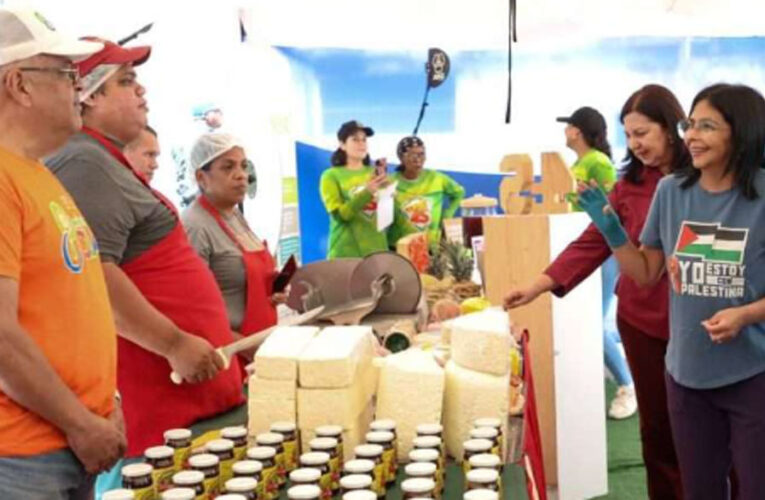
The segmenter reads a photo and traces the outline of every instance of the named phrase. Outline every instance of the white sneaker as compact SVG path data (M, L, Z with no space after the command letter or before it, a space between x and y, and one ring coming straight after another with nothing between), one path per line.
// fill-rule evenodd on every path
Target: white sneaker
M618 420L629 418L637 412L637 401L635 396L634 385L628 386L620 386L618 389L614 398L611 402L608 414L610 418Z

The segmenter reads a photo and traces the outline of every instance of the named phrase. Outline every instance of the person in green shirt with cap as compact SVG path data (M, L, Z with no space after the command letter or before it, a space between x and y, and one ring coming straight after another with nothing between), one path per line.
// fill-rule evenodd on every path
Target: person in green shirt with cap
M576 181L588 184L593 180L607 193L611 191L616 180L616 172L611 160L611 149L607 139L607 126L604 117L596 110L590 107L580 107L571 116L557 118L557 121L568 124L565 129L566 145L577 154L577 160L571 168L572 173ZM619 273L618 264L612 255L602 266L602 297L604 361L619 387L616 395L609 408L609 417L616 419L623 419L634 415L637 410L637 403L632 376L624 356L619 348L620 337L615 319L616 298L614 292ZM572 202L573 211L583 211L576 202Z
M424 143L419 137L411 136L402 138L397 147L397 154L401 164L392 176L393 180L397 183L395 199L395 211L394 222L388 230L388 240L393 247L401 237L416 232L427 232L430 245L438 244L441 238L441 224L443 219L453 217L465 195L465 189L450 177L442 172L423 169L426 157Z
M354 120L342 124L337 134L340 145L331 158L332 167L326 170L322 175L320 183L320 194L330 219L328 250L327 259L355 257L363 257L375 252L388 250L388 241L385 231L378 231L376 214L377 208L376 194L379 189L387 184L388 180L383 159L380 176L376 172L368 156L367 138L374 135L374 130Z
M616 180L616 171L611 159L611 149L606 137L607 129L605 118L594 108L584 106L578 109L570 117L560 117L556 120L567 124L565 130L566 146L574 151L577 155L577 161L571 166L571 171L576 181L589 184L591 180L595 180L606 193L610 192ZM574 211L582 211L576 202L572 199L572 207Z

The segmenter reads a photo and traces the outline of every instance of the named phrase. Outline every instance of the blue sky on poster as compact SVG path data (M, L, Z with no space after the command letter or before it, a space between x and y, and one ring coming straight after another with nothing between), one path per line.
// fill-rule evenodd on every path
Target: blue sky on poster
M761 89L765 87L765 63L760 56L765 50L765 37L735 38L624 37L599 40L567 49L525 51L517 49L514 64L513 124L506 126L503 121L506 92L506 53L498 50L451 52L452 72L447 83L430 93L430 104L420 132L429 144L429 160L447 168L492 171L503 154L514 152L540 152L544 150L558 150L566 154L561 126L554 121L555 117L567 114L582 105L593 105L605 115L609 124L609 137L617 152L617 159L623 155L624 141L618 118L621 106L630 93L645 83L661 83L674 90L685 107L689 104L694 94L704 86L717 81L742 82ZM374 154L391 156L398 138L411 132L416 119L424 88L424 51L380 51L341 49L302 49L281 47L280 51L309 80L295 83L313 86L317 101L311 108L321 129L307 135L321 145L328 145L338 125L347 119L358 118L379 131L371 147Z

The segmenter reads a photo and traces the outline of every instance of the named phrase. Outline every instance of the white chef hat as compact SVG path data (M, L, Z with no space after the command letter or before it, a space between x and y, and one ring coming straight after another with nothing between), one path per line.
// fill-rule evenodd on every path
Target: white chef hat
M195 172L230 150L235 147L245 148L243 144L237 137L226 133L212 132L203 134L196 140L191 148L189 156L189 166L192 172Z

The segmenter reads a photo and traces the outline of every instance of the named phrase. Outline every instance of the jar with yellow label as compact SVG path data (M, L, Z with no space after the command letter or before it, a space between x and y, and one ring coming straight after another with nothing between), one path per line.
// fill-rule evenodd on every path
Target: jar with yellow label
M233 463L232 469L233 477L247 477L255 479L259 484L262 480L262 475L263 465L260 461L247 459Z
M504 437L503 430L502 419L498 418L479 418L474 421L474 428L486 427L490 427L496 429L498 433L497 440L499 449L502 450L504 449Z
M499 500L499 492L491 490L485 489L476 489L467 491L464 495L463 500Z
M435 482L437 482L437 469L436 465L430 462L413 462L406 465L405 470L406 479L413 478L426 478L431 479ZM440 492L434 490L434 495L436 498L440 498Z
M291 472L289 476L290 482L293 486L297 485L306 484L320 486L320 480L322 475L320 469L303 467Z
M325 452L309 452L301 455L299 459L300 466L304 468L313 468L318 469L321 473L319 484L322 492L321 494L322 498L330 498L333 496L332 489L332 477L330 467L330 455Z
M339 492L339 484L341 469L340 459L338 453L338 443L335 438L325 437L312 439L309 443L309 447L312 452L322 452L326 453L330 456L329 467L330 465L331 486L332 494L335 495Z
M155 494L153 484L153 468L150 464L141 463L137 463L124 466L121 470L122 478L122 487L133 491L135 500L153 500Z
M398 435L395 421L391 419L380 419L373 421L370 425L370 431L375 432L389 432L393 434L394 438L392 444L395 470L396 474L398 470Z
M195 500L197 496L195 490L190 488L171 488L164 491L159 498L162 500Z
M502 484L502 463L499 457L491 452L487 454L474 455L470 458L469 463L471 470L476 469L491 469L497 471L499 479L498 478L499 492L503 491Z
M342 496L342 500L377 500L377 494L371 490L355 490L347 493Z
M384 469L386 474L385 481L389 485L395 482L397 471L397 463L396 450L394 447L394 441L395 437L393 433L389 431L373 431L367 433L365 437L367 443L377 444L383 447L383 455Z
M247 445L247 429L242 426L233 426L229 427L225 427L221 429L221 438L229 440L234 443L234 456L236 462L244 459L246 455Z
M134 500L135 498L133 490L125 489L124 488L107 491L101 496L102 500Z
M441 438L436 435L426 435L414 438L413 443L414 449L431 449L436 450L439 455L438 466L438 473L440 476L440 484L445 484L446 462L446 456L444 450L444 446Z
M233 494L238 494L244 496L246 500L257 500L257 480L247 477L230 478L225 484L225 492Z
M472 439L464 442L463 445L464 450L463 457L463 471L465 475L471 469L469 459L474 455L482 454L491 452L493 445L491 441L484 439Z
M218 457L220 470L220 484L222 485L227 481L233 477L232 467L236 459L235 460L234 442L228 439L215 439L206 443L205 448L207 452Z
M439 452L435 449L413 449L409 455L410 463L418 463L422 462L426 463L430 463L436 466L435 485L434 492L440 495L443 490L443 472L439 469L440 457L441 459Z
M259 446L247 449L247 459L261 462L261 479L258 489L258 495L263 500L272 500L279 497L279 488L278 479L276 473L276 450L270 447Z
M295 422L283 421L272 423L270 430L271 432L281 434L283 437L283 443L285 459L285 467L287 472L290 472L296 469L298 465L299 451L297 436L297 428Z
M375 464L373 461L364 459L353 459L345 463L343 471L343 476L348 475L364 474L369 476L370 478L374 478L374 472Z
M426 478L413 478L404 480L401 485L401 488L404 500L416 498L434 498L435 483L432 479Z
M322 497L322 491L320 487L313 485L300 485L296 486L293 486L287 490L287 498L290 500L320 500Z
M192 470L188 470L175 473L172 477L173 489L191 489L195 494L193 498L196 500L203 500L205 497L204 481L205 477L203 472Z
M146 462L153 466L153 479L155 490L155 495L158 495L172 486L172 476L175 472L174 452L173 448L166 446L151 447L146 449L144 455Z
M466 474L466 491L477 489L487 489L500 492L499 475L495 469L473 469Z
M372 479L370 476L363 474L357 475L348 475L341 478L340 483L340 487L341 495L351 491L360 490L367 490L371 488L372 484Z
M499 447L498 430L492 427L479 427L471 430L469 434L470 439L486 439L492 442L492 448L491 453L495 454L499 457L501 456L501 452Z
M364 444L354 447L355 458L371 460L375 465L373 476L373 486L371 489L377 493L378 497L384 497L387 491L385 470L383 460L383 454L384 450L382 446L375 444Z
M164 432L164 436L165 444L174 449L174 456L175 470L180 471L186 468L188 459L191 453L192 432L188 429L182 428L171 429Z
M191 469L202 472L205 476L204 483L205 494L204 500L215 498L220 492L221 487L220 480L220 462L218 456L207 453L192 455L189 459L189 465Z
M282 488L286 485L287 473L285 462L284 437L281 434L272 432L269 432L256 435L256 442L258 446L268 446L274 448L276 452L275 460L276 464L276 470L279 488Z
M326 425L315 428L315 433L316 437L328 437L336 439L338 443L337 447L338 449L338 455L340 459L341 469L344 462L344 452L343 429L340 425Z

